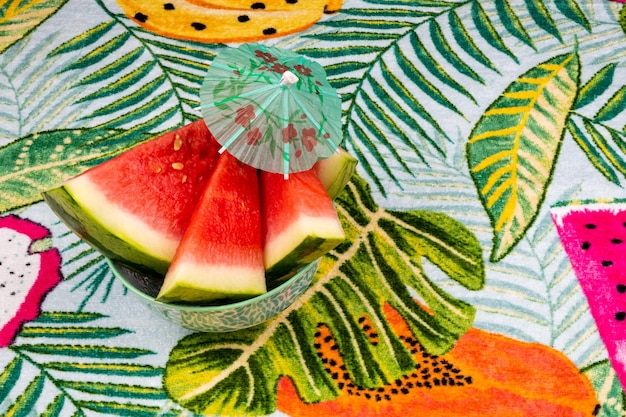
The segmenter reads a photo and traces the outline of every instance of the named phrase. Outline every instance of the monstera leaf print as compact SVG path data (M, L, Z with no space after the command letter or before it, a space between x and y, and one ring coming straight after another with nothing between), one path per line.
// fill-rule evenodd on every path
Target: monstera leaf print
M557 56L533 68L513 82L493 104L488 108L471 133L467 147L469 166L483 204L490 218L494 232L494 244L491 260L497 261L506 255L526 231L535 218L544 196L554 168L565 129L565 124L576 95L580 69L578 56L574 53Z
M427 259L458 284L470 290L480 289L485 281L482 252L473 234L452 218L433 212L414 210L401 212L381 209L371 198L368 185L361 179L356 177L338 199L338 209L348 236L347 241L323 259L313 284L296 304L272 321L245 331L226 334L193 334L182 339L172 351L165 371L164 384L169 395L179 404L197 413L228 415L262 415L274 411L276 385L281 375L291 376L300 394L307 402L332 398L339 392L331 377L326 373L313 345L314 335L321 322L329 328L346 359L346 369L359 386L376 387L394 380L415 366L409 351L405 348L386 320L382 310L383 300L398 311L427 350L434 354L446 352L471 325L474 315L473 307L446 294L431 281L423 269L423 259ZM376 333L378 342L374 346L358 321L366 316L371 324L370 334ZM416 293L420 304L413 301Z

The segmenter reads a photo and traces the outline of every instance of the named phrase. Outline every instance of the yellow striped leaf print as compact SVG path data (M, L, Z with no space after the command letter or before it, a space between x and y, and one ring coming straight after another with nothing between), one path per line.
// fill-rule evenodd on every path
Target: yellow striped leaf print
M52 15L65 4L66 0L38 1L27 1L9 0L0 2L0 54L13 44L23 38L40 24Z
M557 56L529 70L508 86L499 98L494 101L484 113L471 132L467 146L467 155L470 172L484 207L490 219L494 234L491 260L495 262L502 259L520 240L537 215L549 184L564 134L567 120L578 90L580 67L578 55L574 52Z

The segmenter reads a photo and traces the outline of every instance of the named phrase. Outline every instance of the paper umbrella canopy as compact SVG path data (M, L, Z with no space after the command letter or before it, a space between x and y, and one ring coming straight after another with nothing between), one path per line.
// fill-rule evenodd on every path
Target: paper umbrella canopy
M309 170L317 160L330 157L342 140L341 100L335 89L327 81L325 72L321 65L293 52L258 44L244 44L236 48L229 48L218 54L206 74L200 90L200 108L205 122L223 148L243 162L262 170L286 174Z

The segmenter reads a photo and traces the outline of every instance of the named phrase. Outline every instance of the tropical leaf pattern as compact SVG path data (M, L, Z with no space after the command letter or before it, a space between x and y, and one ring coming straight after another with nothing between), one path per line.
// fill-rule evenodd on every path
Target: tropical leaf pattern
M554 347L571 359L591 381L601 406L598 416L624 415L623 391L607 361L591 315L549 217L548 206L558 200L613 197L622 194L626 176L625 6L608 0L345 0L339 13L325 16L309 29L266 43L293 49L321 63L342 98L344 147L359 160L358 173L336 204L349 239L324 259L314 282L302 299L276 320L246 331L223 335L195 334L179 329L141 308L114 278L102 257L66 229L40 201L40 192L159 133L200 118L198 91L207 68L225 45L199 43L164 37L138 26L122 12L115 0L72 1L0 1L0 214L18 214L50 228L52 244L61 252L63 281L45 298L40 318L25 325L11 346L0 349L0 415L17 415L36 415L123 416L261 415L275 412L276 384L281 375L290 377L305 403L335 398L341 392L315 353L314 334L321 323L328 327L339 345L352 379L360 386L372 388L393 381L415 365L412 357L387 323L380 307L383 300L397 310L429 352L447 352L470 326ZM364 316L377 326L379 345L372 346L357 320Z
M494 233L494 244L491 258L495 261L502 259L525 232L534 219L548 186L562 140L566 120L575 98L579 73L579 60L575 54L566 54L542 63L517 79L485 112L474 128L468 140L468 159L470 170L486 210L490 216Z
M45 2L35 1L22 1L15 0L11 1L5 1L0 7L1 14L0 23L0 53L4 51L13 44L21 39L25 36L62 7L66 0L58 0Z
M473 235L451 218L435 213L418 211L400 212L383 210L372 201L365 183L357 177L339 200L344 226L351 239L325 258L317 273L317 278L298 303L297 309L289 310L266 326L262 325L247 331L237 332L230 337L218 334L194 334L182 340L173 350L165 374L165 385L172 396L187 408L199 413L237 415L252 412L260 415L275 411L266 398L275 396L274 389L281 375L290 375L307 402L332 398L336 388L325 372L323 363L314 360L315 354L313 346L303 341L312 339L320 322L328 325L341 348L351 358L346 369L360 386L376 387L394 380L416 365L386 321L381 307L383 299L398 310L418 338L430 352L441 353L447 351L472 322L474 311L470 306L449 296L434 285L421 267L421 257L426 258L464 287L476 290L483 286L482 253ZM374 348L367 341L367 336L358 330L358 317L367 316L374 324L381 342ZM424 306L415 303L409 289L414 289ZM395 358L383 367L371 365L383 362L383 358ZM194 380L189 380L189 372L193 372ZM373 222L379 226L372 229Z

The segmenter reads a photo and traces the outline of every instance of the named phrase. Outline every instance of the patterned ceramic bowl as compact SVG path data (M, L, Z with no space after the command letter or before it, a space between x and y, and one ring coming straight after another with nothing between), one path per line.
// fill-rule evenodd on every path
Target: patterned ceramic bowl
M311 282L319 264L319 260L312 263L303 268L295 275L277 287L271 289L265 294L243 301L219 305L197 306L164 303L158 301L154 298L159 291L160 283L112 261L108 260L109 265L114 274L124 285L150 308L176 324L191 330L205 332L225 332L243 329L265 322L280 313L288 307L307 289Z

